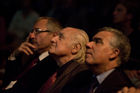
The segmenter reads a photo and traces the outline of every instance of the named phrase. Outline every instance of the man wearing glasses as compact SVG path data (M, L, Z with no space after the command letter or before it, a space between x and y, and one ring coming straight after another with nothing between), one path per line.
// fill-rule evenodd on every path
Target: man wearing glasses
M4 93L36 93L43 83L56 71L57 67L56 63L55 62L51 62L53 61L50 57L48 53L48 49L50 48L52 36L53 38L57 32L62 28L58 22L54 19L49 17L40 17L35 23L32 31L27 38L27 40L20 45L10 56L8 59L4 81L3 87ZM29 57L28 59L26 58Z

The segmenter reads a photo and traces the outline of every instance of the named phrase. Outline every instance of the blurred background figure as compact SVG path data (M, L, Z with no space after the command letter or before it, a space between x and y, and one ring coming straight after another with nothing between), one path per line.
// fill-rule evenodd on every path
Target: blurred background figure
M132 80L134 84L135 83L136 86L140 86L140 80L139 71L136 71L140 69L140 47L139 49L140 45L139 46L138 41L140 38L139 21L139 19L140 13L139 8L140 10L139 5L140 4L138 0L119 0L119 2L117 3L113 12L113 19L114 27L121 30L129 39L131 44L131 53L130 58L127 64L124 64L121 66L125 69L129 69L126 72L131 80Z
M5 45L6 37L6 33L5 22L5 18L4 17L0 15L0 34L1 32L0 37L0 45L1 47L4 43Z
M94 7L94 3L93 1L95 0L85 0L87 1L83 0L53 0L52 2L52 6L51 10L47 13L47 16L55 17L57 19L61 22L63 26L68 27L66 26L74 27L86 30L87 34L88 32L89 34L91 27L94 28L94 25L90 25L95 21L91 21L93 18L94 20L94 15L93 15L95 10Z
M1 32L0 37L0 80L4 79L3 78L3 74L5 73L5 66L6 60L10 54L20 43L28 34L32 29L33 24L35 21L39 16L39 14L35 12L32 8L32 1L30 0L22 0L20 1L16 0L10 1L12 0L1 0L0 3L0 34ZM0 82L0 87L1 85L1 80Z
M3 16L3 15L0 14L0 87L2 83L1 78L2 80L4 72L5 58L6 55L5 50L6 36L6 32L5 19ZM1 9L0 8L0 10L1 10Z
M19 45L21 41L25 39L25 38L32 29L33 24L37 19L39 16L39 14L35 12L32 8L32 1L30 0L21 0L20 5L21 3L20 8L20 10L17 10L12 19L10 25L9 23L9 27L8 30L13 39L14 40L10 42L12 42L11 46L12 44L12 47L16 47L16 45Z

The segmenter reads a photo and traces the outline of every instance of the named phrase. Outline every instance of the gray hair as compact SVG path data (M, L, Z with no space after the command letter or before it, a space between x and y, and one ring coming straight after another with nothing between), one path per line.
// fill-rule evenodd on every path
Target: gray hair
M76 34L72 36L72 38L74 42L73 43L82 45L81 46L81 48L76 55L75 59L73 60L75 60L79 63L84 63L85 61L85 57L86 47L86 43L90 42L89 41L89 38L87 34L84 30L78 29L76 30L79 32L75 33Z
M127 62L129 58L131 50L131 48L129 40L122 32L116 29L109 27L104 27L100 29L99 28L99 32L105 31L110 32L115 36L113 37L112 38L110 42L110 45L114 48L118 48L120 51L118 63L119 61L119 64L122 64L122 62Z
M55 18L51 17L39 17L41 18L37 19L35 23L41 20L48 20L47 24L46 25L49 31L53 32L57 32L61 30L63 27L61 25Z

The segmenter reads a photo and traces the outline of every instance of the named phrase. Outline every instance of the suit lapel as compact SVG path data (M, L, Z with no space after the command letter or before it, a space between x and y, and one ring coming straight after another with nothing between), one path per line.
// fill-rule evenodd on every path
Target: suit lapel
M111 77L115 75L113 74L116 74L116 70L114 70L109 76L108 75L106 79L105 77L105 79L99 86L96 90L95 93L103 93L101 91L105 89L107 88L105 87L109 88L110 84L108 83L114 82L113 78Z
M130 84L128 77L127 79L127 75L126 77L125 74L119 69L117 68L108 76L107 77L102 83L101 85L100 83L100 85L95 92L96 93L101 93L108 92L115 93L115 91L119 90L123 87L127 85L129 86L131 83Z
M72 62L66 69L57 79L53 86L54 88L60 84L62 80L66 79L66 78L69 73L73 73L71 72L79 66L80 65L76 62Z

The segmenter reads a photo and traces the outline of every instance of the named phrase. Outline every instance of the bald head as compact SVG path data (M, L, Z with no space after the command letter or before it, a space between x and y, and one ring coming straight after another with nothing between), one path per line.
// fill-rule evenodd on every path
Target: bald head
M84 30L79 29L70 27L68 27L64 28L61 32L63 32L67 33L67 34L70 39L69 43L70 43L74 46L76 47L79 46L79 49L77 53L76 54L75 60L77 60L77 62L81 63L85 62L85 56L86 46L85 48L86 43L90 42L89 41L89 38L87 34Z
M89 40L87 33L83 30L77 28L67 27L62 30L60 31L62 32L66 32L67 34L68 36L69 34L69 38L74 39L76 39L72 41L80 41L84 40L84 42L88 42Z
M55 59L56 57L58 62L58 60L61 60L61 65L66 63L67 62L71 60L75 60L76 62L83 63L85 60L85 56L86 46L85 46L86 44L89 40L88 36L85 31L84 31L80 29L69 27L65 27L67 28L62 29L58 35L54 37L51 41L52 41L52 46L49 51L50 53L54 55ZM63 59L63 63L62 61Z

